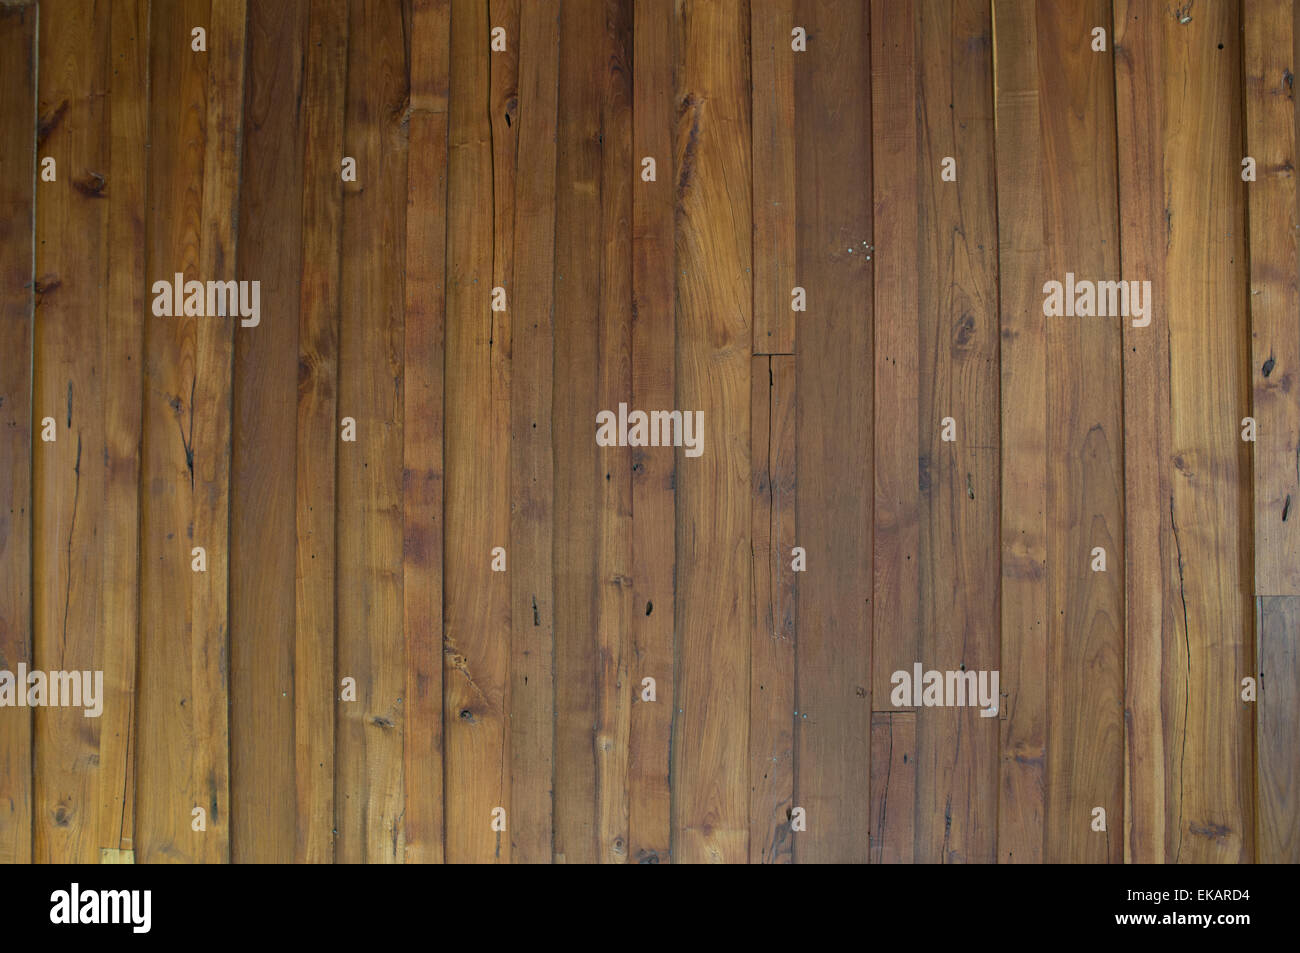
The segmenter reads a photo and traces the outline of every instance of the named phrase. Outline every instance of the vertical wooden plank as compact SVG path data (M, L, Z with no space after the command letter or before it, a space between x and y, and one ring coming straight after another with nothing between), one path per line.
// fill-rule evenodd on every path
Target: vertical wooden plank
M142 480L141 629L136 748L138 859L142 862L222 862L229 858L227 623L228 524L232 343L236 318L155 317L146 319ZM234 280L234 226L238 205L239 134L243 99L245 5L192 2L157 8L151 15L151 86L171 92L151 101L147 279L166 282L177 272L187 281ZM191 50L191 28L207 24L206 53ZM194 572L192 548L205 548L207 571ZM194 830L192 810L203 808L205 829Z
M808 830L795 837L794 855L797 862L866 862L869 854L870 702L872 544L873 460L873 283L865 245L872 245L870 27L868 12L858 3L828 0L800 5L795 15L809 35L809 53L799 55L795 69L799 284L808 291L808 310L798 321L796 372L797 544L807 552L807 570L798 577L795 721L795 805L806 810Z
M103 600L105 700L100 730L99 766L102 776L97 827L101 849L133 855L135 807L134 778L135 702L139 621L139 499L144 323L150 311L147 299L145 210L147 183L148 98L150 1L136 0L110 7L110 181L108 237L108 306L104 345L106 462Z
M751 78L753 137L752 152L753 180L753 272L754 326L753 349L754 354L794 353L796 313L791 310L791 291L798 283L795 274L795 157L794 60L791 33L795 25L794 0L767 0L753 5L751 28Z
M32 486L33 424L40 422L32 406L34 244L37 56L36 41L37 7L32 3L0 7L0 141L10 144L0 184L0 401L0 455L6 462L0 473L0 668L15 675L20 664L32 665L31 571L32 567ZM32 730L30 710L8 708L0 718L0 863L29 863L32 858Z
M104 379L98 368L103 350L108 209L101 196L108 170L108 103L95 93L107 83L108 31L105 14L71 4L44 6L39 41L38 93L41 122L37 150L56 159L61 174L57 181L37 185L35 266L37 286L32 395L35 419L55 417L57 441L37 444L32 467L32 542L34 666L39 670L94 671L103 646L101 625L104 461ZM97 803L99 775L96 765L100 723L77 708L47 707L33 711L34 859L38 862L94 862L98 860Z
M404 353L403 587L406 664L404 751L406 862L437 863L444 859L442 704L443 462L443 408L447 185L447 135L450 5L446 0L417 0L413 8L411 34L411 93L407 193Z
M1047 737L1047 476L1046 331L1041 288L1047 268L1045 233L1036 8L1032 0L997 0L991 9L994 41L999 276L1002 482L1001 543L1001 742L997 834L998 861L1041 864L1044 852Z
M920 99L919 112L920 271L919 420L922 452L919 469L920 661L926 670L988 672L999 669L999 568L988 552L998 536L1000 495L996 232L990 5L955 0L922 7L917 27ZM984 717L977 704L958 707L925 707L917 711L916 860L923 862L990 862L995 858L998 718ZM956 181L942 181L943 158L956 160ZM954 440L943 440L944 418L952 418Z
M871 743L872 769L870 790L871 802L871 863L912 863L914 854L915 788L916 767L915 746L916 711L873 712Z
M1166 299L1161 310L1168 316L1172 407L1171 424L1172 478L1171 525L1178 576L1176 615L1181 615L1182 652L1166 667L1165 684L1173 696L1164 701L1178 720L1170 751L1166 858L1179 862L1250 862L1254 854L1252 711L1240 698L1241 673L1253 670L1252 608L1246 596L1251 576L1249 449L1241 438L1240 421L1249 405L1247 290L1241 171L1240 23L1236 5L1222 4L1197 10L1187 22L1162 19L1164 50L1163 104L1166 114L1164 142L1167 237Z
M596 577L597 716L593 749L596 757L597 860L617 863L627 861L628 803L628 752L631 693L629 678L632 595L632 448L621 446L598 447L597 546ZM598 349L597 404L601 410L614 410L631 396L632 216L632 187L639 179L632 156L632 22L630 5L611 0L605 4L601 88L601 203L600 232L601 250Z
M1133 863L1157 863L1167 859L1167 788L1172 782L1176 725L1181 727L1179 673L1185 667L1185 644L1174 617L1181 614L1176 547L1172 531L1170 354L1169 294L1164 277L1169 223L1166 217L1163 34L1166 13L1136 0L1117 0L1114 6L1121 273L1126 280L1151 280L1153 316L1151 326L1137 327L1127 320L1123 329L1125 504L1125 749L1124 860Z
M674 857L687 862L744 862L748 856L748 711L751 626L750 530L749 383L752 325L749 39L749 4L742 1L678 7L678 123L675 147L677 287L677 410L704 415L698 456L679 455L677 475L677 580L676 621L679 644L673 774L678 786L674 809Z
M296 479L296 627L293 650L296 817L295 863L322 863L334 860L335 701L341 690L335 667L335 566L336 457L339 440L338 373L343 187L340 178L347 76L347 9L345 0L309 4L302 115L303 131L302 274L299 305Z
M1254 592L1263 595L1300 595L1300 519L1293 518L1300 509L1300 389L1295 386L1300 370L1300 258L1297 253L1296 116L1293 87L1295 63L1294 4L1279 0L1245 0L1242 7L1244 48L1245 153L1256 162L1256 179L1245 186L1248 203L1249 245L1249 291L1253 392L1252 413L1258 429L1253 449L1254 496Z
M451 77L449 115L446 365L445 391L444 720L447 861L452 862L509 861L509 833L491 829L494 808L509 810L506 709L509 675L509 573L492 573L492 548L509 546L509 393L501 391L506 358L499 351L510 337L502 314L492 312L494 199L492 173L490 55L489 25L486 4L454 6L451 22Z
M1261 863L1296 863L1300 856L1300 813L1296 806L1297 787L1300 783L1300 731L1297 727L1297 714L1300 710L1300 599L1293 597L1260 597L1258 601L1260 687L1257 712L1258 796L1257 860Z
M793 744L795 673L795 575L791 567L791 553L795 543L795 359L788 355L755 355L751 364L751 465L753 472L753 499L751 507L752 565L754 614L750 674L749 795L750 863L792 863L793 834L791 824L794 773Z
M596 565L597 450L594 439L598 403L597 396L600 234L591 224L600 220L601 186L600 100L604 18L599 4L566 2L561 8L557 141L555 285L555 321L553 413L556 499L565 501L556 511L554 527L555 653L554 857L557 862L588 863L596 862L596 786L592 728L596 721L596 637L593 626L597 594Z
M1122 361L1120 352L1122 316L1075 316L1068 314L1047 319L1048 387L1048 586L1050 613L1047 678L1049 683L1046 860L1054 862L1115 862L1122 859L1122 838L1111 835L1112 820L1122 815L1123 655ZM1109 15L1105 0L1041 11L1037 36L1049 280L1114 281L1119 279L1113 72L1109 54L1092 51L1089 31ZM1109 825L1105 833L1092 829L1093 808L1105 809ZM1105 551L1106 571L1094 569L1097 546Z
M380 5L354 3L349 10L349 61L343 149L357 160L358 181L344 196L339 353L339 414L355 419L357 439L338 448L336 605L337 609L337 676L355 678L356 701L339 703L336 746L336 860L348 863L400 862L404 856L403 750L405 675L402 596L402 394L406 180L408 83L401 4L391 0Z
M553 526L555 515L553 432L552 428L557 104L559 65L559 3L524 3L520 12L519 100L517 114L521 161L517 178L512 319L511 526L511 740L512 860L519 863L550 863L552 854L554 711L553 650L554 625Z
M670 744L674 706L675 490L675 452L662 448L633 449L632 476L632 588L629 753L629 860L639 863L657 863L671 860ZM657 174L655 182L636 181L632 201L633 279L631 405L641 411L674 407L675 370L674 251L673 85L674 55L671 0L637 0L634 14L633 95L634 157L655 157ZM656 701L642 702L641 687L645 677L655 678Z
M875 711L898 711L890 699L892 672L911 669L917 659L919 631L918 528L918 332L919 320L917 255L918 245L917 93L915 28L916 10L912 0L871 4L871 60L874 239L862 239L852 253L870 258L874 272L874 321L875 483L873 554L874 577L872 700Z
M266 317L256 327L240 328L235 336L230 528L231 712L231 860L236 863L290 863L295 858L297 797L266 797L264 791L296 792L294 646L296 595L296 405L303 189L300 103L307 8L304 2L250 7L243 168L240 195L239 277L260 282Z

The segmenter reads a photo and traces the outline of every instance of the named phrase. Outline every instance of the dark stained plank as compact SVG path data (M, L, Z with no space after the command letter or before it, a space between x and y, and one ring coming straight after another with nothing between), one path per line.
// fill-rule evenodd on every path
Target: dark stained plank
M598 447L597 460L595 607L597 717L594 726L597 861L622 864L628 860L628 764L632 685L630 681L632 593L632 447ZM632 155L632 9L625 3L606 3L602 52L600 124L601 146L601 178L599 304L596 400L599 408L614 410L631 396L632 306L632 200L634 183L641 184Z
M593 727L596 723L596 515L599 496L595 434L598 362L597 332L600 303L601 235L593 224L600 221L601 157L600 131L604 60L604 17L599 3L563 3L561 10L556 174L554 383L553 421L555 468L554 497L565 504L556 508L554 526L554 654L555 700L554 803L554 857L557 862L596 863L596 785Z
M36 93L37 74L36 5L30 3L0 6L0 142L23 145L8 152L0 188L0 455L6 463L0 470L0 668L15 673L20 663L32 667L31 583L32 454L43 450L32 406L31 377L33 358L33 247L35 231L34 150L25 145L33 140L37 126ZM30 863L32 859L32 721L30 711L8 710L0 720L0 863Z
M807 831L794 834L795 862L867 862L870 848L870 746L873 555L872 551L873 455L873 279L865 248L873 243L871 133L870 20L862 3L828 0L798 5L795 18L808 30L809 51L797 56L795 67L797 218L797 275L808 294L808 312L800 314L796 332L796 543L807 552L807 570L797 578L794 806L806 810Z
M628 857L633 863L657 863L671 860L670 742L674 708L675 488L676 454L662 448L633 449L632 478L632 587L630 684ZM675 181L673 162L673 18L670 0L637 0L633 30L633 154L639 170L642 155L656 158L656 181L644 182L637 176L632 196L632 260L633 278L631 406L640 410L672 409L675 395L674 224ZM656 701L642 702L642 686L646 677L655 679Z
M921 6L917 29L920 218L920 331L918 347L920 460L919 545L921 623L918 658L926 670L989 672L999 667L999 566L988 554L998 538L1000 495L996 224L994 181L991 12L988 4L957 0ZM983 717L977 704L958 707L922 707L916 714L916 861L929 863L990 862L995 858L998 719ZM956 159L956 182L941 180L942 159ZM943 441L944 418L952 418L955 440Z
M1047 588L1046 543L1047 484L1046 321L1042 309L1042 282L1047 269L1036 14L1032 0L999 0L991 8L994 40L999 273L1001 406L1015 411L1002 417L1001 600L1001 739L997 839L998 862L1042 863L1044 846L1047 709Z
M296 448L303 187L301 94L308 5L295 2L275 5L253 4L249 10L243 170L240 191L239 278L260 281L265 316L256 327L239 328L235 336L230 518L231 734L231 860L236 863L289 863L295 859L297 798L264 796L267 791L296 791L295 716L297 701L294 666L297 548L296 521Z
M411 34L411 108L409 131L404 344L403 599L406 663L404 750L405 818L405 861L412 863L437 863L444 859L442 680L443 554L443 415L445 294L450 4L444 0L419 0L413 6Z
M752 501L749 438L750 359L752 340L749 5L742 1L680 7L677 11L677 124L675 145L677 314L676 409L703 414L701 455L686 457L684 448L677 456L677 720L674 728L673 777L678 785L674 809L674 858L686 862L744 862L748 857L748 711L751 628L750 527Z
M916 9L912 0L872 4L871 36L873 245L855 247L854 254L870 255L874 276L874 379L875 489L873 543L874 588L872 640L872 706L877 711L899 711L890 701L891 673L901 669L910 670L917 658L919 632L918 521L918 393L917 356L919 319L917 118Z
M403 510L402 505L403 461L402 380L405 300L403 281L406 230L408 81L402 4L392 0L377 4L353 3L349 9L347 85L343 142L344 154L356 158L358 181L344 186L337 412L356 421L356 442L340 443L337 450L336 545L337 678L355 678L356 700L339 703L335 759L336 861L348 863L390 863L404 860L403 777L406 678L402 591Z
M796 591L791 552L795 544L795 359L788 355L754 355L751 365L751 466L753 473L752 525L754 605L749 708L749 751L750 863L792 863L793 840L791 822L794 770L793 755Z
M296 587L294 651L295 863L326 863L334 860L335 711L341 683L335 672L335 556L336 460L342 414L337 412L343 187L340 176L345 108L348 16L345 0L310 3L302 96L303 176L301 282L299 308L296 467Z
M493 547L509 547L509 390L501 390L508 367L501 351L509 345L509 312L492 312L494 233L493 151L490 116L492 59L508 54L489 52L489 18L486 4L456 4L451 17L446 318L444 556L444 731L446 810L446 859L450 862L510 861L507 697L509 688L510 634L510 574L491 571ZM493 830L493 810L506 810L506 830Z

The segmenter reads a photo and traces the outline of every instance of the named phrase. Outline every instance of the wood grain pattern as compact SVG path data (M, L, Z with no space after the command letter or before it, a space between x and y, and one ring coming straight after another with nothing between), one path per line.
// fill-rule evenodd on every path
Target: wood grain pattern
M919 423L917 357L919 319L918 216L916 5L909 0L898 3L871 5L872 166L874 243L858 244L853 253L871 258L874 277L874 356L874 473L872 698L873 710L890 711L891 673L910 668L918 658L919 607L917 439Z
M6 150L5 174L0 181L0 281L4 290L0 302L0 453L6 462L0 473L0 668L12 672L32 662L32 457L38 432L31 428L40 418L33 412L31 386L34 338L34 298L33 266L35 225L36 142L29 148ZM26 143L37 124L37 9L34 3L0 7L0 142ZM30 711L6 711L0 718L0 863L29 863L32 858L32 720Z
M268 319L235 335L230 520L230 648L232 861L288 864L296 856L296 799L263 797L258 792L296 790L294 715L297 699L293 656L296 615L296 480L297 380L303 198L300 101L307 6L300 4L254 5L249 9L246 117L239 217L239 275L258 272Z
M310 4L303 85L302 270L299 310L295 508L297 532L294 661L295 863L325 863L335 858L335 702L341 687L335 666L336 461L341 414L337 413L343 187L340 178L343 149L348 16L344 0Z
M675 143L677 294L676 407L703 413L704 452L696 458L677 457L677 720L674 726L673 775L676 781L674 860L739 863L748 858L748 717L750 641L750 523L749 374L752 342L750 140L747 4L733 1L677 8L677 126Z
M872 383L866 369L873 367L872 273L862 247L872 244L871 145L870 15L859 3L823 2L800 6L798 13L820 54L797 62L795 73L798 271L802 285L810 290L809 311L801 315L796 332L796 541L807 552L808 568L797 579L794 804L807 812L808 831L795 835L794 857L797 862L867 862L869 849L870 712L872 620L872 500L873 446Z
M659 863L671 860L671 810L670 745L674 710L674 636L676 568L675 453L639 448L632 453L632 579L629 756L628 858L633 863ZM641 409L665 409L675 406L675 269L674 228L675 195L673 85L675 57L672 6L669 0L636 0L633 30L633 156L655 156L657 171L655 182L636 181L632 196L632 329L631 406ZM644 678L655 679L655 702L642 702Z
M1295 70L1299 13L1280 0L1188 5L1012 0L325 0L317 3L0 1L0 862L874 862L1297 862L1296 518L1300 432ZM261 318L155 313L154 282L257 281ZM1070 272L1077 280L1151 282L1145 316L1050 314L1044 299ZM896 671L999 674L997 713L897 696ZM597 438L597 413L701 413L703 449ZM103 671L103 714L29 704L14 677L29 669Z
M1277 0L1245 0L1242 6L1245 153L1256 162L1255 180L1245 186L1247 201L1251 348L1252 414L1259 430L1253 449L1254 592L1263 595L1300 595L1300 520L1292 519L1292 507L1300 504L1300 390L1294 387L1300 368L1300 254L1297 247L1296 130L1294 92L1296 6Z
M1048 594L1047 549L1047 325L1042 309L1041 286L1047 267L1044 207L1036 3L1015 0L994 3L992 14L997 152L1001 405L1005 409L1001 429L1002 491L1001 534L1001 756L997 828L998 862L1042 863L1044 852L1046 798Z
M343 135L344 153L357 159L357 182L345 184L342 218L338 387L338 414L355 420L356 441L340 443L337 452L336 674L355 680L355 702L342 701L337 712L335 794L336 861L347 863L394 863L404 859L403 780L406 681L401 568L403 545L403 430L404 258L409 94L402 4L388 0L381 4L354 3L349 7L347 80Z
M919 271L930 278L920 284L919 371L919 544L921 627L918 658L925 670L982 672L998 668L998 571L986 553L998 536L999 488L996 211L993 175L992 30L988 5L958 2L922 6L917 27L919 75ZM995 857L996 824L979 805L992 804L997 781L998 722L970 705L955 708L929 707L918 710L916 728L916 861L929 863L990 862ZM941 173L944 156L956 160L956 181L944 181ZM951 419L953 440L944 440L944 419Z

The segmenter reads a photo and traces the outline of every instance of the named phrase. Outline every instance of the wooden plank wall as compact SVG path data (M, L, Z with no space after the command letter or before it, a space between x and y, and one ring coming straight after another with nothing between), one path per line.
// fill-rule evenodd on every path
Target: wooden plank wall
M396 0L319 2L12 0L0 8L0 862L1295 862L1300 860L1300 211L1295 180L1300 13L1286 0L1230 0L1178 7L1127 0ZM158 313L154 282L258 281L260 316ZM17 705L19 670L103 672L96 719L70 707ZM635 425L636 411L699 413L698 448L597 440L602 411ZM1049 282L1137 282L1143 314L1048 314ZM963 687L999 675L992 704L941 705L905 684L917 665Z

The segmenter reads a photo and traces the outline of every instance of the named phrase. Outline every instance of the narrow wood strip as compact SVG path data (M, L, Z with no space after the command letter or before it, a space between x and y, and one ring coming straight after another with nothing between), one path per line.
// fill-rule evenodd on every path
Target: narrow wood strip
M799 54L792 49L792 30L795 24L794 0L767 0L753 5L751 28L751 62L753 198L754 324L753 352L757 354L794 353L796 313L791 310L791 291L799 282L795 274L795 150L794 61Z
M1249 231L1249 293L1251 344L1252 415L1257 423L1257 438L1253 446L1254 506L1254 593L1262 595L1300 595L1300 389L1294 385L1300 370L1300 254L1297 247L1296 116L1294 98L1295 42L1293 36L1296 5L1282 0L1245 0L1242 4L1245 154L1255 162L1255 181L1245 184Z
M442 660L443 572L443 418L447 196L447 155L450 4L443 0L419 0L414 4L411 31L411 106L408 155L404 345L403 602L406 662L404 749L405 815L405 861L415 863L438 863L444 859Z
M325 863L334 860L335 824L334 790L336 701L341 688L335 667L335 561L336 457L341 432L337 405L343 191L340 179L347 72L347 12L345 0L310 3L303 87L303 133L302 274L299 308L296 479L296 587L294 653L294 744L296 804L295 863Z
M874 239L853 251L871 258L874 275L874 334L875 462L872 705L876 711L900 711L890 700L892 672L909 670L918 657L919 618L918 531L918 390L917 357L919 320L917 119L916 10L912 0L872 3L871 54Z
M791 356L755 355L751 364L751 465L753 473L753 498L751 509L753 599L754 604L749 711L749 753L750 863L791 863L794 841L791 822L794 775L793 744L795 673L796 574L792 571L792 552L795 542L795 359Z
M914 852L915 788L916 770L915 733L916 711L873 712L871 745L872 761L871 794L871 863L912 863Z
M492 571L494 547L509 548L509 392L501 390L508 367L500 351L508 342L507 313L492 311L494 224L490 59L506 54L489 52L489 19L486 5L456 4L451 19L451 92L449 121L446 358L445 396L444 719L447 861L452 862L509 862L510 856L506 695L509 687L509 574ZM494 810L506 811L506 829L494 825Z
M1047 739L1047 614L1046 517L1048 501L1047 465L1046 330L1041 289L1047 267L1045 232L1036 8L1032 0L999 0L993 6L999 269L1002 481L1001 534L1001 745L997 837L999 862L1042 863L1044 849Z
M1262 597L1257 600L1259 633L1259 691L1257 707L1258 797L1257 860L1262 863L1296 863L1300 856L1300 812L1297 808L1297 790L1300 785L1300 667L1300 597Z
M1151 280L1154 312L1151 325L1137 328L1128 320L1123 328L1126 591L1125 694L1124 860L1131 863L1159 863L1166 859L1170 772L1182 712L1178 674L1185 658L1185 643L1175 618L1181 616L1177 546L1171 528L1172 501L1169 289L1164 277L1169 223L1166 217L1164 143L1165 135L1163 13L1137 0L1116 0L1114 10L1121 274L1125 280Z
M670 743L674 707L675 493L676 456L663 448L638 448L632 452L632 582L629 753L629 861L656 864L671 859ZM631 406L643 410L673 408L675 365L674 259L673 74L675 60L672 8L670 0L637 0L633 36L633 156L656 158L657 174L654 182L635 181L632 202L633 281ZM655 679L655 702L642 702L644 678Z
M403 780L406 674L402 592L403 511L402 506L403 451L402 386L405 299L402 272L405 259L409 77L404 45L403 6L398 0L350 5L343 154L356 158L357 183L345 183L343 212L338 413L355 421L356 442L340 442L337 449L336 543L337 678L355 678L355 701L341 700L337 714L335 776L336 860L347 863L392 863L404 860Z

